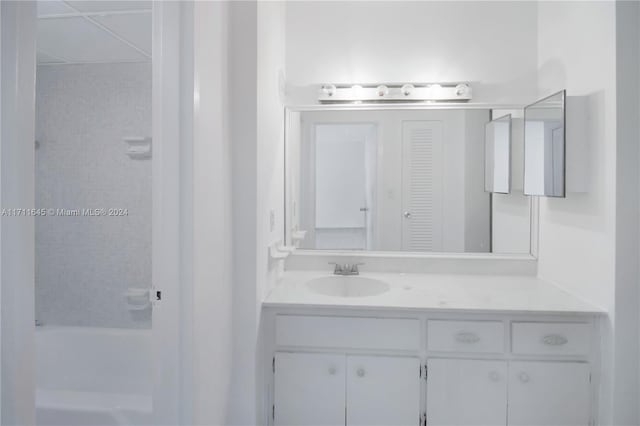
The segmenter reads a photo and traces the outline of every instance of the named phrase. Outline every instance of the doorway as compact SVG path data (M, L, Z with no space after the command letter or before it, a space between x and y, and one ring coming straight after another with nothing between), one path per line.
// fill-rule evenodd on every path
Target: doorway
M18 44L17 63L26 57L37 58L36 114L27 107L16 113L32 117L37 136L30 139L28 151L35 157L35 166L23 155L13 157L20 168L35 178L35 212L42 212L26 219L36 230L34 239L26 226L22 239L32 239L35 263L23 262L13 268L35 269L35 311L28 334L35 332L35 348L20 347L35 353L35 388L26 393L35 394L36 424L178 424L180 351L179 332L179 207L178 72L179 3L49 1L16 3L7 7L20 9L18 28L28 28L36 44ZM2 192L30 193L29 180L21 182L3 180ZM30 418L28 401L22 400L6 420ZM30 299L15 297L16 309L34 304L34 293ZM3 147L25 141L3 139ZM12 318L2 324L9 329ZM3 280L3 291L11 284ZM30 386L27 379L21 388Z

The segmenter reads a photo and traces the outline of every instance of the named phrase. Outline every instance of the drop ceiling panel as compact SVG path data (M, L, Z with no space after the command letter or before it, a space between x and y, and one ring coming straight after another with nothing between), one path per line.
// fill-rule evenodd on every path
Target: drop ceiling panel
M146 13L118 14L114 15L94 16L94 19L124 39L151 55L152 41L152 19L151 12Z
M71 13L75 13L75 11L62 1L50 0L52 1L38 1L37 6L37 12L38 16L53 15L67 14Z
M51 56L63 59L69 62L128 62L145 61L149 59L131 47L112 36L83 17L68 17L59 19L41 19L38 23L38 37L37 41L38 51Z
M151 1L90 1L67 1L67 3L75 9L81 12L90 13L94 12L115 11L138 10L144 10L151 9Z

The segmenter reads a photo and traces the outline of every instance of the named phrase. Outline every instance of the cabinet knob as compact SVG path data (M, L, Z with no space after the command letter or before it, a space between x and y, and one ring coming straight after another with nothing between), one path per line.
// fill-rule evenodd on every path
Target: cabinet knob
M365 370L363 368L359 368L356 373L358 377L364 377L365 375Z
M526 383L530 381L530 377L527 373L523 372L520 372L518 376L519 379L522 383Z
M499 373L495 371L491 371L489 374L489 377L490 381L494 382L498 382L500 379L500 375Z
M330 375L334 375L338 372L337 371L336 367L330 367L328 371Z

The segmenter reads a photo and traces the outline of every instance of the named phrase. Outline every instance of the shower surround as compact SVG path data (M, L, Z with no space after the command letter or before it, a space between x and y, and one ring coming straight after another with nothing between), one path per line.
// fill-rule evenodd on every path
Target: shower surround
M151 310L129 311L124 294L128 288L149 288L151 283L151 159L135 160L126 155L125 137L147 137L151 135L151 63L146 63L114 64L49 65L38 67L36 95L36 208L48 210L47 216L36 217L36 318L43 325L130 328L148 328L151 324ZM52 214L51 209L69 209L70 215ZM103 217L96 209L119 209ZM81 209L93 209L91 217ZM76 208L81 213L75 217Z

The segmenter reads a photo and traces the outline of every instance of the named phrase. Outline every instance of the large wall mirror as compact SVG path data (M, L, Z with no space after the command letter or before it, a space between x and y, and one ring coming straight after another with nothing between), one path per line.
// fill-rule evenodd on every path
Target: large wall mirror
M286 187L285 242L301 249L343 251L347 250L449 253L530 253L531 224L531 200L520 191L514 191L510 194L492 194L485 191L485 131L494 114L490 109L471 108L466 109L442 108L356 107L319 106L314 108L288 108L286 112Z

